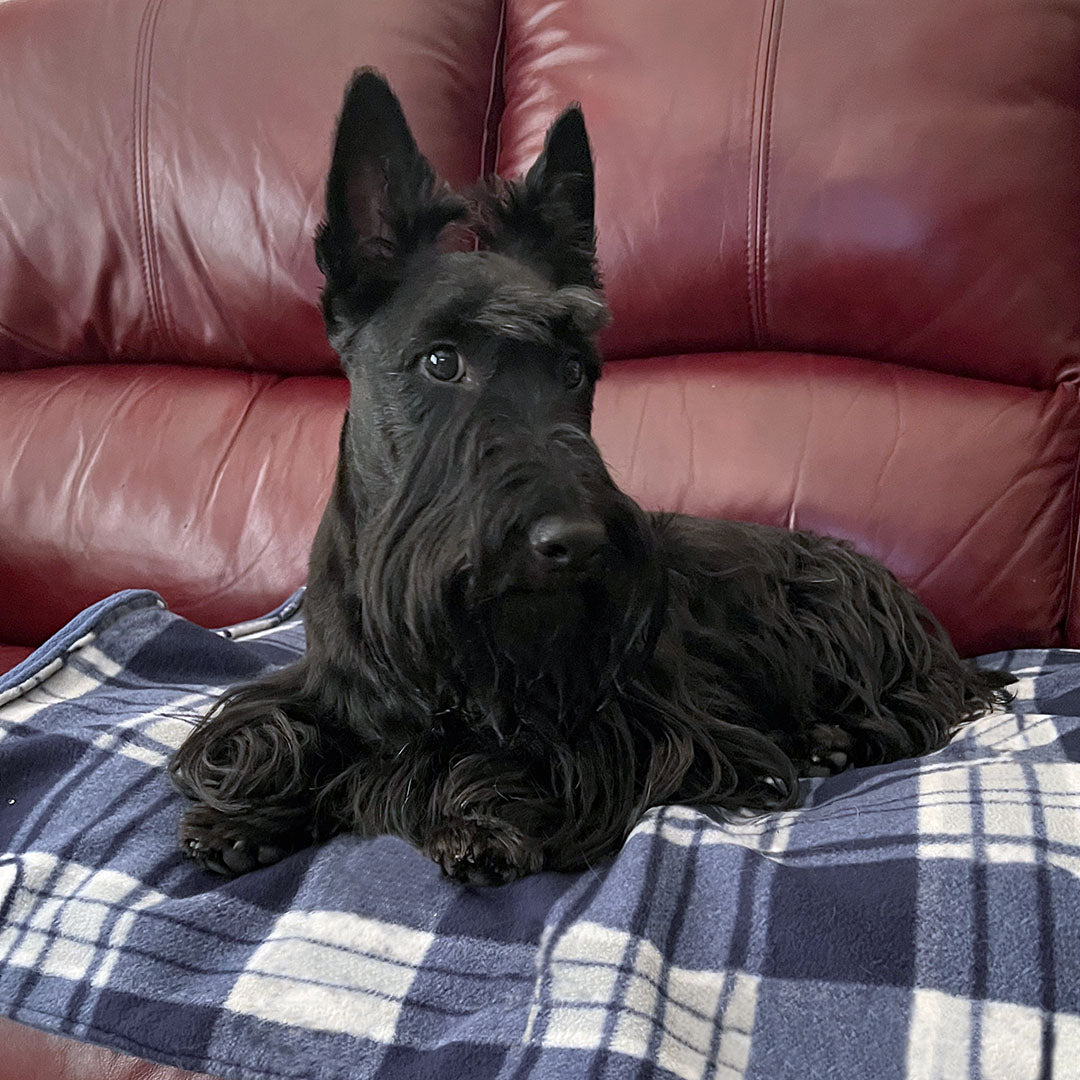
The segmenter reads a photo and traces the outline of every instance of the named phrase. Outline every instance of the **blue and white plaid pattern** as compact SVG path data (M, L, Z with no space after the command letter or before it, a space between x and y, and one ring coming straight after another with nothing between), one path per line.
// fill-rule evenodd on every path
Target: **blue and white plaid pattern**
M581 875L542 874L495 890L466 889L442 878L434 865L396 839L343 837L231 882L206 875L181 858L174 843L181 804L163 773L166 759L220 688L287 661L304 647L296 597L271 616L223 635L198 628L167 611L153 593L129 591L89 611L0 684L0 1010L17 1020L181 1066L236 1078L467 1078L471 1080L802 1078L1030 1078L1080 1075L1080 653L1027 651L986 658L1022 675L1015 710L973 723L937 755L807 783L805 806L794 812L737 820L677 807L650 812L617 857Z

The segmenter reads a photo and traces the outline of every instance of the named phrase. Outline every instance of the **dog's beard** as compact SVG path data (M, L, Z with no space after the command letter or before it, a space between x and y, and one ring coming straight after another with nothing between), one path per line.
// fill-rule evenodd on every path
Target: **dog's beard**
M471 700L465 710L479 723L492 728L500 741L574 742L575 736L609 701L619 685L644 664L653 646L661 613L657 590L648 588L650 577L647 567L623 565L591 577L537 589L509 589L471 608L466 605L456 639L463 645L457 659Z
M663 609L654 566L644 555L645 543L636 558L614 551L593 576L560 578L542 587L514 585L505 568L514 561L509 554L496 552L474 567L462 557L420 560L431 545L415 546L407 536L368 572L365 605L365 651L391 697L410 697L417 711L431 715L453 713L480 735L486 731L500 745L514 740L534 744L570 739L645 662L654 645ZM487 563L497 568L493 576L482 572Z
M540 451L494 422L486 434L469 429L447 434L447 452L440 457L420 453L401 476L396 492L360 530L357 540L364 649L369 672L393 700L410 702L417 714L458 714L471 726L493 731L500 742L518 732L565 734L605 703L621 674L647 651L658 593L651 529L647 517L613 486L588 435L575 429L557 429ZM571 488L588 512L604 522L609 542L597 563L587 572L540 573L526 539L528 525L558 504L560 487ZM552 454L560 460L562 486L552 484Z

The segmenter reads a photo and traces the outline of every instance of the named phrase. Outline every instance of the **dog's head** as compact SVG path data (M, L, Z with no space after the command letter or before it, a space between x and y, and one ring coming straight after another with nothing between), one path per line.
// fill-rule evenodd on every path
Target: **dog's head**
M504 700L541 696L560 719L608 685L621 655L645 647L656 580L650 571L651 536L647 518L613 483L589 434L593 395L601 364L592 338L607 320L595 262L592 158L581 110L573 105L554 120L539 158L520 182L487 185L466 198L450 190L419 151L397 100L382 77L367 69L352 79L339 120L316 253L326 279L322 303L328 333L352 385L337 484L350 487L347 505L355 508L357 569L365 642L415 682L439 670L438 695L462 693L449 684L499 683ZM455 222L470 228L473 244L446 242Z

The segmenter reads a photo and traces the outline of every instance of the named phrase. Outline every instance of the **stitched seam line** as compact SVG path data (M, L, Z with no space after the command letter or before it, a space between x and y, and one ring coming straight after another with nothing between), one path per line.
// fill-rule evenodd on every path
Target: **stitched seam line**
M148 0L141 20L137 42L133 91L132 114L132 178L138 234L140 266L149 308L153 317L153 306L147 266L147 257L143 216L143 198L140 167L140 128L141 107L140 90L142 83L142 57L148 16L153 0Z
M1076 642L1071 642L1069 633L1074 604L1077 600L1076 580L1077 576L1077 563L1080 556L1077 547L1080 542L1080 531L1077 516L1080 506L1077 501L1080 496L1080 440L1078 440L1075 457L1069 515L1069 537L1066 555L1067 560L1065 602L1063 617L1060 627L1060 642L1070 646L1075 646ZM1075 398L1074 405L1080 405L1080 392Z
M149 125L148 120L150 89L150 47L157 16L163 0L148 0L140 25L136 59L133 113L133 172L139 240L140 262L153 332L163 346L167 340L158 287L157 247L154 241L153 214L149 189Z
M482 180L494 173L496 169L503 109L499 109L499 116L494 115L503 93L504 79L506 29L506 0L500 4L499 22L493 54L489 84L489 95L485 112L482 136L478 179Z
M758 220L759 240L758 276L760 327L762 340L770 338L770 318L768 285L769 231L768 199L772 142L771 130L774 94L785 0L775 0L773 17L770 35L770 47L765 76L765 103L763 136L761 144L762 166L760 174L761 186L761 207Z
M151 266L159 314L166 344L171 343L175 338L167 295L162 283L159 233L156 229L152 189L150 183L150 168L149 149L152 64L157 22L166 0L157 0L149 30L146 54L146 95L144 112L145 130L144 154L146 202L148 211L148 226L153 258Z
M864 352L838 352L814 348L771 347L767 351L782 356L834 357L846 360L861 360L880 365L888 365L903 371L955 379L969 380L985 385L1006 387L1051 394L1060 384L1023 382L965 372L955 372L912 363L881 359ZM617 364L640 361L660 361L676 358L717 357L744 354L753 354L755 350L723 343L680 345L661 341L650 351L609 351L605 353L605 363Z
M762 345L761 316L758 306L759 295L756 285L758 273L757 261L759 257L758 227L762 124L762 111L766 80L762 75L763 68L767 68L767 43L771 37L771 21L776 0L765 0L762 7L762 16L752 85L747 198L746 280L747 286L747 304L752 342L757 348ZM763 60L763 48L766 54Z

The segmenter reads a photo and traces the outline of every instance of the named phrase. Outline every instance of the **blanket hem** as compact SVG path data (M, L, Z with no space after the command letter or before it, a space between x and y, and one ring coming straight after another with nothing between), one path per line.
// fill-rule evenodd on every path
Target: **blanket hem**
M0 706L18 698L52 675L62 667L66 656L86 644L90 638L130 611L143 607L155 606L168 611L168 605L156 591L142 589L128 589L112 594L81 612L39 646L26 658L6 673L0 673ZM296 615L302 607L305 588L301 587L265 615L216 629L212 632L230 640L240 640L276 627Z
M0 706L22 695L59 670L66 655L86 644L88 640L129 611L152 605L167 610L167 605L157 592L149 590L128 589L110 595L80 613L38 647L26 658L5 674L0 674Z

